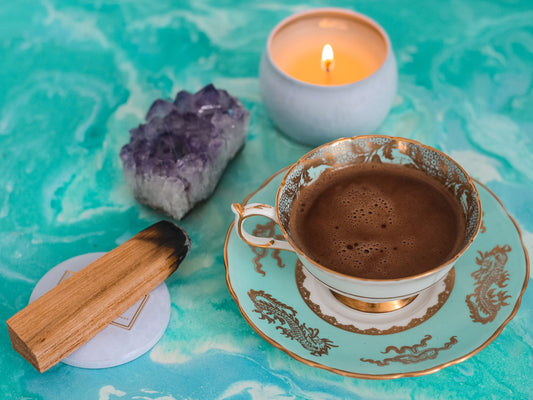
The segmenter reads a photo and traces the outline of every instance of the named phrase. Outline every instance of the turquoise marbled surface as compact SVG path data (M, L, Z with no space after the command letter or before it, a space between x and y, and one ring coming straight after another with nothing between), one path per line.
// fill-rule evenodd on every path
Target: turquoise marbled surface
M520 225L527 248L533 253L533 5L528 1L369 1L255 2L233 1L90 1L76 2L45 0L0 3L0 318L3 322L26 305L33 287L44 273L63 260L82 253L111 250L162 216L135 203L123 179L118 153L128 138L128 130L141 122L150 103L157 97L173 97L180 88L195 91L211 81L240 98L251 112L251 124L247 146L230 165L212 198L198 207L180 223L194 240L192 251L177 273L167 280L172 300L171 322L163 338L149 353L126 365L104 370L84 370L60 364L40 375L11 348L5 323L0 331L0 397L8 399L160 399L326 399L533 398L533 291L526 290L520 311L491 345L467 361L428 376L387 381L370 381L347 378L301 364L265 342L243 320L226 287L223 253L225 233L233 217L228 205L242 200L268 177L310 150L283 137L271 124L261 103L258 81L258 65L268 34L275 24L292 13L314 7L335 6L354 9L375 18L389 33L399 64L399 91L393 109L378 132L417 139L447 152L496 193Z

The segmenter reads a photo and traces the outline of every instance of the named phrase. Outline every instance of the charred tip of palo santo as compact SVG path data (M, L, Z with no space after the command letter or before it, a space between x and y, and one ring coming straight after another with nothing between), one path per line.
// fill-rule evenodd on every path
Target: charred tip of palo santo
M7 322L9 334L14 349L18 352L40 372L44 372L85 343L144 296L155 288L176 270L191 248L191 241L186 231L169 221L161 221L147 228L61 283L10 318Z
M177 269L182 260L184 259L190 250L191 245L191 241L186 231L174 223L167 221L161 221L144 230L137 235L140 235L144 232L149 231L145 239L153 240L153 243L158 246L169 246L174 249L172 256L176 258L176 263L175 268ZM156 236L151 237L152 234Z

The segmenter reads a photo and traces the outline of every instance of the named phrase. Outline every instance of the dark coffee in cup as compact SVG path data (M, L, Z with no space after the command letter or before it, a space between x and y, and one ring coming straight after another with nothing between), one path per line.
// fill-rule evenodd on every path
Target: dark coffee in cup
M421 171L397 164L378 163L351 164L342 168L333 168L324 172L309 186L303 187L291 207L289 224L292 239L298 248L315 262L333 271L360 278L381 279L391 279L402 278L419 274L439 266L457 254L464 245L466 221L461 204L442 184Z

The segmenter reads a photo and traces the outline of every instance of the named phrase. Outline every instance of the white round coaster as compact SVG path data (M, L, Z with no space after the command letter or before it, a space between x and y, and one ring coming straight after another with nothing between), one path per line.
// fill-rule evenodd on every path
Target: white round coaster
M105 368L120 365L135 359L148 351L156 344L163 334L168 324L170 317L170 298L168 289L165 283L163 282L86 343L62 360L63 363L82 368ZM46 273L37 284L30 297L30 304L59 283L107 253L100 252L86 254L71 258L59 264Z

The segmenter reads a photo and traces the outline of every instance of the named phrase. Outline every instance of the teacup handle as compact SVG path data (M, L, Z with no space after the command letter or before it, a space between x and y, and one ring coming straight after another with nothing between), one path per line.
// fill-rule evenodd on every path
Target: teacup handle
M279 225L275 210L274 208L268 205L259 203L252 203L244 206L238 203L233 203L231 208L235 215L235 228L238 234L243 241L252 246L275 249L286 250L294 252L294 248L285 240L279 240L272 237L260 237L250 234L244 230L243 225L245 219L252 216L263 216L273 221Z

